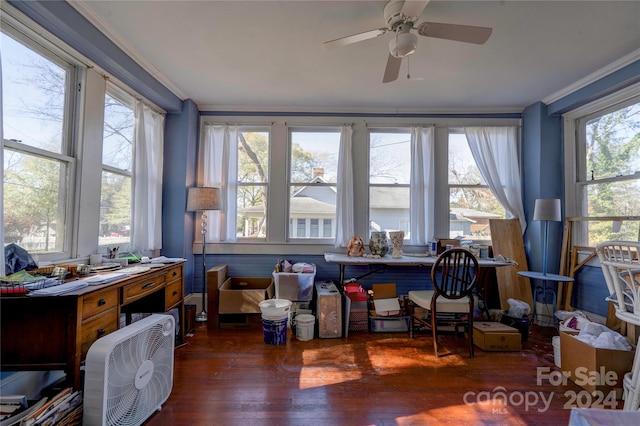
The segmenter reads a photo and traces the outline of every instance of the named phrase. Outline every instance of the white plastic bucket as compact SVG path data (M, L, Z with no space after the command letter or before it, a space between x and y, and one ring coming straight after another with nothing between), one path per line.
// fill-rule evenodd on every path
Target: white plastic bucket
M314 339L315 316L307 314L300 314L295 317L296 338L301 341L306 341Z
M281 299L269 299L263 301L259 303L263 319L272 320L277 320L285 318L288 318L290 309L292 304L291 300Z
M552 342L554 354L554 363L556 367L561 368L561 359L560 340L560 336L555 336L552 338Z

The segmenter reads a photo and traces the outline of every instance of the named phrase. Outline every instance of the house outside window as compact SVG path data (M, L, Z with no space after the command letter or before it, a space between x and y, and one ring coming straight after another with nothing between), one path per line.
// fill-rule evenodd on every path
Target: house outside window
M472 155L464 134L451 129L449 133L448 144L448 172L449 194L449 234L450 238L462 237L466 239L477 240L491 240L491 235L489 224L489 219L496 219L505 218L505 210L494 196L481 174Z
M111 86L105 96L102 162L102 178L100 203L99 246L120 246L129 244L131 235L131 212L132 178L134 123L133 98L129 95Z
M405 239L410 239L409 218L410 198L409 194L411 170L411 140L410 129L371 129L369 133L369 232L400 230L405 232Z
M337 168L340 143L340 129L320 129L291 128L289 134L289 223L295 221L297 225L295 229L289 228L289 238L296 239L303 239L321 240L335 237L336 199ZM320 220L324 228L320 236Z
M3 22L0 44L2 45L2 112L4 153L4 180L3 184L4 204L4 231L5 243L14 242L34 254L68 253L70 249L70 226L73 177L75 166L70 130L75 101L71 88L76 82L76 68L57 54L33 42Z
M636 85L625 90L581 108L565 115L565 136L573 150L565 154L568 179L567 197L569 216L585 217L598 220L581 221L573 228L574 244L593 246L600 242L608 240L637 240L640 220L632 218L640 216L640 141L640 85Z

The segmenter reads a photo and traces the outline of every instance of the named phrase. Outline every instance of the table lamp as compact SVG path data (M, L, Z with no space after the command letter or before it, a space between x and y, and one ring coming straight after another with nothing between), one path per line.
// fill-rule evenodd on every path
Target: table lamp
M561 221L561 208L560 199L536 199L534 209L533 220L545 222L543 237L543 261L542 272L545 277L547 274L548 240L548 230L550 221Z
M206 306L207 281L206 272L206 263L205 254L207 227L207 217L206 212L212 210L220 210L220 189L212 187L194 187L189 188L187 202L187 211L201 212L202 256L202 270L203 274L202 299L202 312L195 317L196 322L206 322L208 318Z

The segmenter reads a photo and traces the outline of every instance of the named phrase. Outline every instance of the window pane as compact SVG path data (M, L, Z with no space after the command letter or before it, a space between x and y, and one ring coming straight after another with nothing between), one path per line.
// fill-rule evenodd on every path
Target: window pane
M290 237L297 238L318 238L318 235L312 236L307 236L306 231L306 219L319 218L329 221L335 220L335 210L336 200L335 187L331 186L301 186L299 187L292 187L290 199L290 219L297 220L298 231L294 235L294 230L290 229ZM330 236L330 239L334 237L333 231ZM324 234L323 238L328 238Z
M640 171L640 102L611 113L589 120L586 124L586 163L587 179L599 179L624 175L631 175Z
M58 153L63 153L65 103L68 72L62 67L2 33L0 42L2 46L2 79L3 135L5 139L17 140L24 144Z
M267 201L269 161L269 153L270 133L266 130L244 128L238 136L238 175L237 198L237 210L236 225L238 238L267 238Z
M238 185L237 210L237 237L244 238L266 238L267 187L263 185Z
M291 131L291 176L290 181L294 183L305 183L313 181L317 177L321 178L323 183L336 183L337 179L337 169L340 141L340 132L313 132Z
M586 216L593 217L618 216L640 216L640 179L587 185L586 189L587 205L587 212ZM619 232L613 232L612 227L612 222L602 221L604 222L588 222L588 233L589 245L608 240L636 240L638 236L638 222L623 221Z
M293 238L334 238L333 231L328 236L324 231L320 236L320 220L333 221L336 216L336 192L337 170L340 142L340 132L334 131L303 131L291 130L290 135L291 139L290 162L291 166L290 177L290 183L298 184L290 187L289 210L290 220L296 220L296 229L289 228L289 236Z
M506 212L488 187L477 166L469 148L465 135L449 133L448 158L449 202L449 238L462 237L481 240L487 240L491 238L489 223L489 218L506 218Z
M408 234L409 212L409 187L380 187L372 186L369 193L370 197L369 205L370 207L369 225L370 231L401 230L405 232L405 238L411 238Z
M396 133L371 132L370 139L369 180L370 184L410 184L411 162L410 132Z
M111 166L123 170L132 171L133 153L134 115L132 107L125 104L107 93L105 98L103 144L103 154L102 159L103 165Z
M369 137L369 231L401 230L405 232L405 238L410 239L409 220L410 193L409 189L411 168L411 155L410 132L394 131L371 131Z
M20 153L6 148L4 154L4 223L5 243L14 242L32 253L63 252L66 226L65 217L67 198L68 172L65 163L37 156Z
M129 243L130 239L131 223L131 178L120 174L113 173L102 171L102 177L100 211L100 224L99 245L116 245Z
M264 183L268 182L269 136L269 132L259 131L243 131L239 139L238 158L238 181L246 183Z

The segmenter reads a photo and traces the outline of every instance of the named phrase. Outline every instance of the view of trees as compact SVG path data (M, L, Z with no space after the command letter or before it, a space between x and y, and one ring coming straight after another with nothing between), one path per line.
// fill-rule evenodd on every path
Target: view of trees
M586 187L587 215L591 217L622 216L640 215L640 104L635 104L590 120L586 124L586 159L587 183ZM623 240L637 240L640 223L636 221L624 221L619 232L613 232L611 222L603 222L589 222L589 244L594 245L599 242L612 239ZM588 183L595 180L593 184Z

